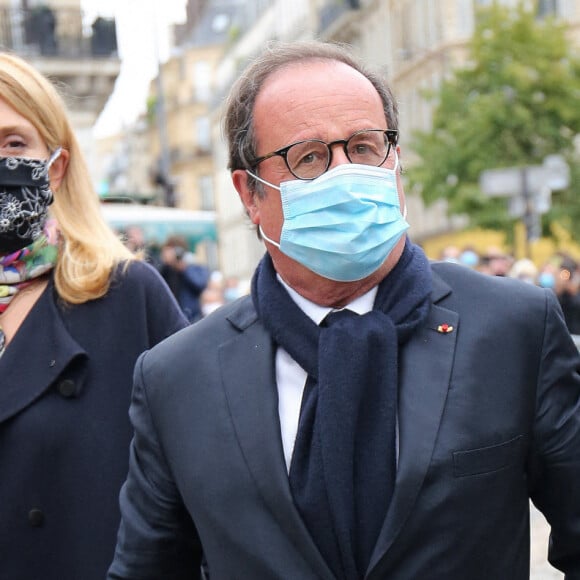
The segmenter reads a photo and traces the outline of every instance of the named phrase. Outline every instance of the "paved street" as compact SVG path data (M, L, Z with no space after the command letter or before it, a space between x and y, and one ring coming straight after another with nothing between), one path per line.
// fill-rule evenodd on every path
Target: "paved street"
M549 529L542 515L532 506L531 509L531 526L532 530L531 537L531 569L530 580L561 580L564 578L563 574L554 569L547 561L547 550Z

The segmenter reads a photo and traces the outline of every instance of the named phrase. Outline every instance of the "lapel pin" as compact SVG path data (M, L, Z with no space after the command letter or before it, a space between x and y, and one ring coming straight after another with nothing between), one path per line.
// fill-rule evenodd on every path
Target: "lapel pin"
M454 329L454 327L446 323L442 324L437 327L437 331L440 333L446 334L452 332Z

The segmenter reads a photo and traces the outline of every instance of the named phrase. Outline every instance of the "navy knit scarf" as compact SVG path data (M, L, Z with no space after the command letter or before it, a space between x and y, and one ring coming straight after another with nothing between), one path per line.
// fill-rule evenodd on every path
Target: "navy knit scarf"
M260 319L277 345L282 346L308 374L290 469L290 483L295 503L318 548L337 578L347 580L363 578L390 502L396 475L396 424L398 369L398 347L408 340L429 312L432 283L429 264L421 249L408 241L397 265L380 284L372 311L364 315L338 316L335 321L318 326L298 307L278 280L269 254L262 259L252 281L252 297Z

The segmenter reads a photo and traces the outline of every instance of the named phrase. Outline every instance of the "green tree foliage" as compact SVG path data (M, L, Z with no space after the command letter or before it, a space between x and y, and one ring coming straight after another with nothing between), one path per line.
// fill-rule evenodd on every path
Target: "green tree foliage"
M412 188L420 190L426 204L442 198L448 199L450 213L468 215L473 225L510 231L512 222L506 212L506 199L489 199L479 189L479 175L485 169L540 164L547 155L558 153L564 156L571 168L571 182L568 190L553 193L551 211L544 218L545 226L556 219L580 240L580 60L567 38L565 26L552 19L537 19L535 12L523 7L509 8L494 3L489 7L478 10L476 29L469 47L469 59L466 67L456 70L452 77L443 82L438 92L427 96L435 103L432 131L413 135L412 148L420 160L409 169L409 180Z

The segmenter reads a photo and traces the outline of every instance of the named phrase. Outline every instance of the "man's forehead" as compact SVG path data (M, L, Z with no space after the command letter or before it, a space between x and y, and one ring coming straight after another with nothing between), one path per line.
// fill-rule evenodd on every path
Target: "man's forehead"
M383 104L380 96L370 81L363 75L343 62L328 61L311 61L286 67L272 75L263 86L257 97L254 108L254 129L260 155L298 141L308 139L320 139L326 141L348 137L357 130L372 128L387 128Z
M358 76L362 79L366 77L349 65L340 61L325 59L310 59L310 58L286 64L271 73L265 80L258 94L260 94L266 91L271 87L278 87L279 85L300 83L305 76L313 81L322 76L321 71L325 71L324 74L343 75L346 77L354 76ZM308 92L303 93L306 96Z
M382 110L382 101L374 86L364 75L348 65L339 61L312 59L289 64L277 70L267 77L257 95L254 107L254 114L263 108L268 110L269 115L271 110L278 111L282 108L302 107L312 105L316 110L319 106L324 109L337 103L339 97L348 100L349 98L363 106L367 101L369 106L377 106Z

